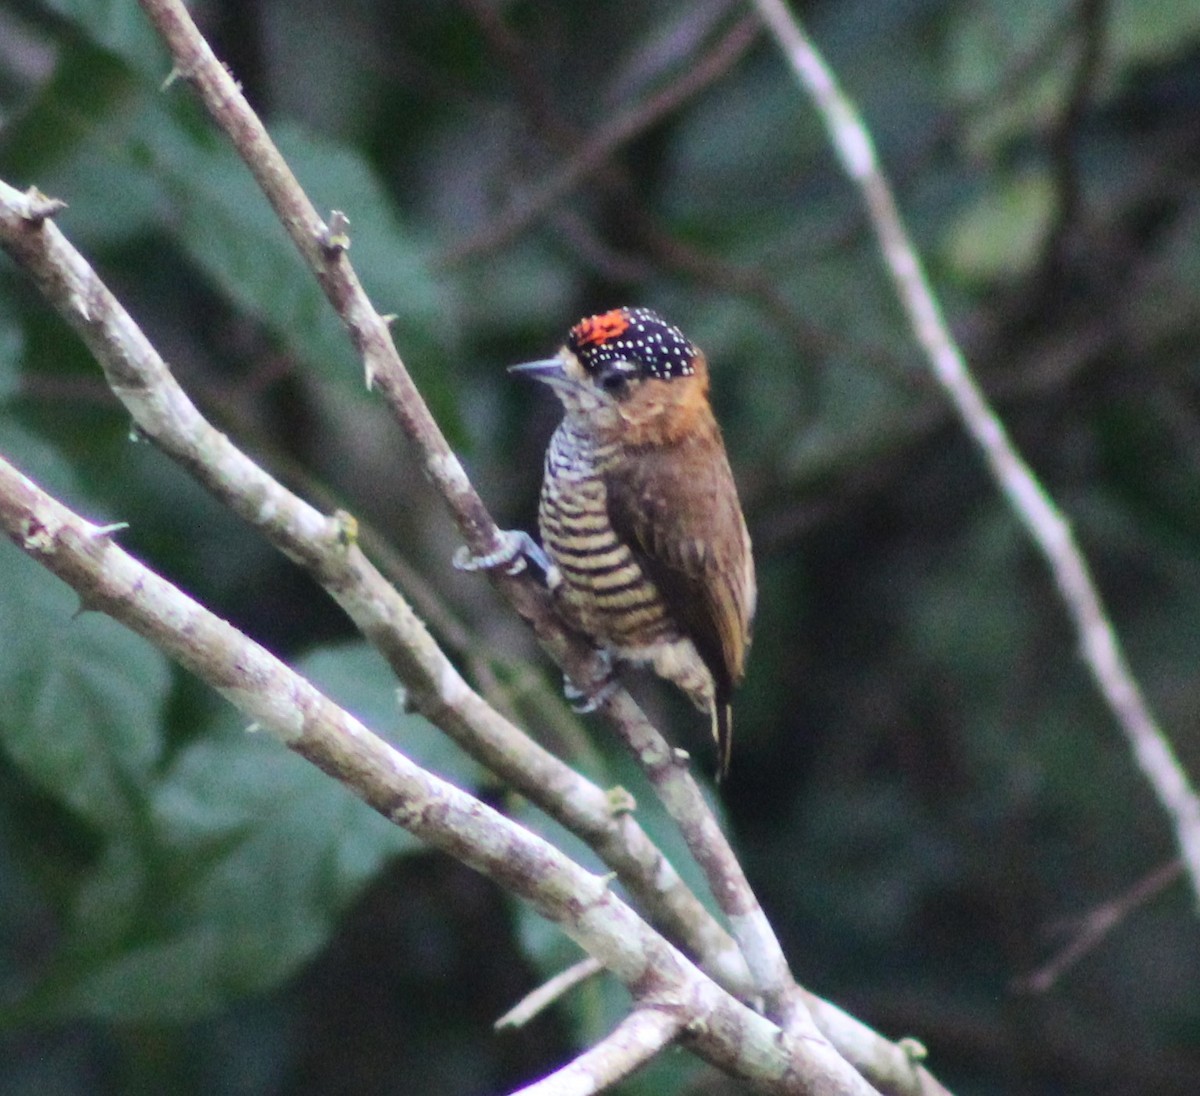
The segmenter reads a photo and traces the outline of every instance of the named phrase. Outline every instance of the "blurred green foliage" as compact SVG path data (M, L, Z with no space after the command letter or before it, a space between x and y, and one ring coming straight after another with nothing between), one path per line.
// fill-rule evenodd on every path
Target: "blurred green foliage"
M501 522L530 527L553 401L510 381L503 366L547 353L577 316L626 301L657 306L709 351L719 409L756 543L762 599L724 808L750 874L802 980L890 1034L920 1037L938 1074L959 1093L1192 1093L1200 1066L1200 963L1195 910L1183 883L1128 913L1114 932L1040 995L1018 985L1074 938L1082 920L1173 857L1171 832L1076 656L1076 643L1046 573L930 383L884 277L857 198L840 175L811 109L765 36L737 44L745 8L718 0L669 5L206 0L195 11L319 207L351 217L352 259L426 396ZM501 1092L541 1074L620 1015L622 991L597 980L520 1035L492 1035L489 1021L574 953L562 940L459 867L426 855L327 779L243 727L230 709L108 620L80 614L71 594L14 550L0 549L0 1089L7 1092ZM867 118L950 319L1013 437L1075 524L1142 685L1192 775L1200 777L1200 10L1197 1L842 0L804 7L810 29ZM302 494L348 507L396 546L407 587L469 669L485 663L537 731L563 742L563 724L530 699L509 654L538 663L531 641L480 581L449 572L455 536L394 425L366 390L350 345L247 173L192 100L133 0L11 0L0 6L0 177L68 200L58 223L126 303L207 415ZM0 265L0 453L94 520L129 522L125 546L277 652L437 770L528 817L393 698L394 683L324 596L136 435L85 351L7 261ZM622 1092L726 1091L685 1055L670 1054ZM634 791L645 826L678 849L648 793L600 734L588 770ZM549 205L529 207L540 186L629 119L634 133ZM703 721L651 683L634 682L706 766ZM708 64L704 86L658 113L655 98Z

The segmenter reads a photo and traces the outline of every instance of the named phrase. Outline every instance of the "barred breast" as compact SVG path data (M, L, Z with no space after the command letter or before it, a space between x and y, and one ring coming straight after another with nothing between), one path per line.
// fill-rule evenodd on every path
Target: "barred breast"
M561 573L561 585L557 592L579 628L598 642L619 651L643 648L678 638L678 632L657 589L638 564L629 547L618 539L609 520L604 474L615 458L615 446L599 444L572 429L569 419L560 424L548 447L539 510L539 526L545 550Z

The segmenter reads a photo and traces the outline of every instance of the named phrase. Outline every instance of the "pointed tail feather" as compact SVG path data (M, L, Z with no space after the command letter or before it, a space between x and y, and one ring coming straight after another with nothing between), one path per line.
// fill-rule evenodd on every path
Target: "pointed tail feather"
M730 767L732 745L732 705L727 701L715 701L712 706L712 732L718 748L718 766L715 778L719 784L727 775Z

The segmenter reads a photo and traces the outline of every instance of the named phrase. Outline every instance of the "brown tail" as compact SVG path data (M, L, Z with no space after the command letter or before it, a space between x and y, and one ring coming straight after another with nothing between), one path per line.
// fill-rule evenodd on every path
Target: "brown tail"
M712 705L712 731L718 750L718 764L716 779L719 784L727 775L730 767L732 744L732 707L729 702L717 700Z

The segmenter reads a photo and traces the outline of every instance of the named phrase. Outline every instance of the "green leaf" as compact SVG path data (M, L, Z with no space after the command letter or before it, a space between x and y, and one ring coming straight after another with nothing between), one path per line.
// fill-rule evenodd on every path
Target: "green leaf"
M125 239L151 225L161 206L159 181L129 169L144 138L139 137L148 89L117 58L83 40L73 39L60 45L54 72L34 99L3 133L2 149L6 179L21 187L35 182L44 192L67 201L69 207L55 220L76 246L86 249L105 242Z
M1195 40L1200 33L1200 5L1176 0L1116 0L1111 9L1106 49L1110 62L1123 72L1149 63L1167 61L1181 56L1194 48Z
M1004 83L1016 59L1024 57L1043 47L1070 14L1068 4L1063 0L977 0L973 4L950 8L949 46L945 69L945 80L951 91L970 101L994 98L996 89Z
M0 745L14 762L47 793L85 819L105 828L128 816L160 754L160 717L171 680L165 658L144 641L108 618L92 613L78 614L79 602L74 592L32 561L6 545L0 555L0 666ZM0 450L38 484L60 496L73 494L74 479L55 452L45 443L24 432L0 414Z
M1026 273L1040 252L1055 208L1054 186L1048 175L1041 171L1028 173L1003 181L998 189L987 192L961 213L948 229L944 249L947 261L961 277L977 281L1012 278Z
M365 395L362 367L347 333L244 163L224 137L216 131L181 84L162 92L154 82L140 81L100 50L78 43L64 47L54 76L5 142L5 157L15 178L36 178L41 188L70 203L58 222L84 252L125 242L152 229L160 229L236 305L263 325L291 355L346 389ZM350 218L351 260L376 308L396 316L395 329L405 352L435 378L443 377L435 364L446 357L446 332L456 331L446 294L429 270L425 246L396 219L392 204L365 157L348 146L314 136L293 123L274 127L273 138L323 217L338 209ZM432 387L444 418L451 414L445 381Z
M1063 0L1046 3L1042 0L983 0L976 4L955 9L949 25L949 56L944 79L947 92L963 110L964 142L978 157L993 154L1017 137L1050 125L1059 117L1071 93L1075 53L1070 36L1062 33L1073 15ZM1013 73L1022 74L1014 83Z
M82 31L89 40L121 58L130 65L163 80L170 69L170 60L166 48L135 0L44 0L46 6L70 21Z
M414 838L376 814L344 787L263 733L247 733L242 720L231 711L207 734L180 753L155 791L151 845L115 844L77 900L67 953L32 1005L42 1014L139 1020L186 1019L220 1008L236 997L267 990L291 974L325 944L346 907L389 858L423 848ZM301 666L322 686L347 698L356 712L379 728L397 728L405 750L464 779L475 770L422 719L398 712L390 671L364 643L314 652Z
M106 828L127 815L158 758L160 749L160 719L170 680L165 660L148 644L108 618L95 614L73 615L79 604L74 594L30 561L7 549L0 557L0 625L5 639L0 657L0 694L6 698L0 718L0 742L11 759L43 789L82 817Z
M185 251L225 293L276 334L289 351L335 382L364 393L361 365L344 329L243 163L224 143L167 141L160 147L158 167L169 179L168 188L180 218L177 227ZM396 330L419 359L431 352L447 325L445 303L426 267L423 248L394 219L388 198L359 154L285 124L273 134L281 151L324 217L336 208L350 217L351 259L378 310L396 315Z

